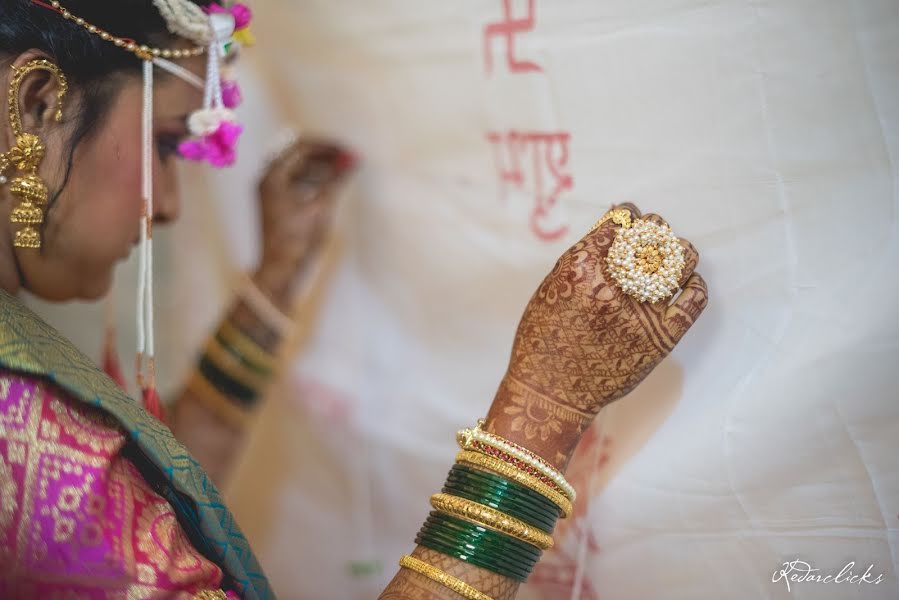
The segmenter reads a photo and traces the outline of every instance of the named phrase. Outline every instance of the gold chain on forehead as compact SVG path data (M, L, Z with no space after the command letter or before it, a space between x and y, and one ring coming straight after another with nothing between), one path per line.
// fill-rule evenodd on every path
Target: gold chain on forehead
M90 33L98 36L105 41L112 43L125 50L133 53L142 60L151 60L156 57L177 59L193 57L202 55L207 49L201 46L185 49L156 48L145 45L138 45L135 41L113 35L107 31L87 22L82 18L74 15L60 4L59 0L50 0L50 6L68 20L85 29Z

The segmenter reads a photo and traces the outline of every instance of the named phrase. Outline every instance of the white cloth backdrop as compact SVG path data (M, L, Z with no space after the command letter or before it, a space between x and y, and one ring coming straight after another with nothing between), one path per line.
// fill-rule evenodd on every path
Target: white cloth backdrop
M629 201L664 216L699 248L712 295L709 309L683 343L634 394L604 413L571 470L582 495L576 518L560 530L560 543L525 589L526 599L759 598L896 598L899 594L899 368L899 237L897 231L899 156L899 2L892 0L474 0L422 3L409 0L267 0L256 4L258 45L244 61L247 135L240 167L227 173L190 172L182 223L160 245L160 346L169 348L161 369L168 389L175 388L228 296L228 279L235 269L252 263L257 240L253 186L266 147L286 123L338 138L358 151L364 163L345 196L336 235L318 281L325 281L301 308L304 337L291 370L266 406L228 495L282 598L304 599L373 598L391 575L429 509L426 497L440 486L454 454L454 431L484 413L505 366L517 320L530 294L555 260L612 202ZM780 564L797 558L830 575L852 562L882 583L772 583ZM90 350L97 348L97 309L75 319L71 310L43 309ZM129 334L133 275L125 272L119 309Z

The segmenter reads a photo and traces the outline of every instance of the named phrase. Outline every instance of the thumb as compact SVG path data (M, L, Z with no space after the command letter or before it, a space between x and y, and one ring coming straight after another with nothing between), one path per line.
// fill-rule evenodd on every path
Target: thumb
M604 256L614 240L617 231L620 224L615 222L620 216L613 213L623 211L623 215L632 222L640 218L641 214L640 210L632 203L623 203L618 205L613 205L603 216L590 232L585 235L582 241L587 242L599 251L600 255Z
M280 189L286 187L290 182L293 173L300 169L302 164L306 160L308 153L304 142L298 141L279 154L268 166L260 182L260 190Z

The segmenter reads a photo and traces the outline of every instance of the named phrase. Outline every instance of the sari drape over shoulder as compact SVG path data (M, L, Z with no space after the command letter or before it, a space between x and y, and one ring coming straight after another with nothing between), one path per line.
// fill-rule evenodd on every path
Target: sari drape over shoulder
M70 597L66 592L78 592L77 598L194 598L226 598L219 589L235 590L241 599L275 599L262 570L212 482L167 427L147 413L77 349L15 299L0 290L0 598Z

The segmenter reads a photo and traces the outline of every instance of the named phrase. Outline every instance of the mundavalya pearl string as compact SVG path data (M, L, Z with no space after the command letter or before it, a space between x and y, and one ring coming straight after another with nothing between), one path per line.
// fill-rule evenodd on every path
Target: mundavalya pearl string
M153 212L153 147L152 130L153 108L153 61L144 59L143 64L142 154L142 196L143 204L140 221L140 247L137 304L137 378L142 392L155 387L155 355L153 287L152 234Z
M137 307L137 372L138 382L149 410L160 417L161 411L155 398L155 339L153 270L153 224L154 212L153 167L153 114L154 66L158 66L190 84L201 89L205 87L203 80L186 69L166 59L143 60L142 158L142 199L143 203L140 225L140 238ZM219 58L217 53L208 57L209 62L217 63Z

